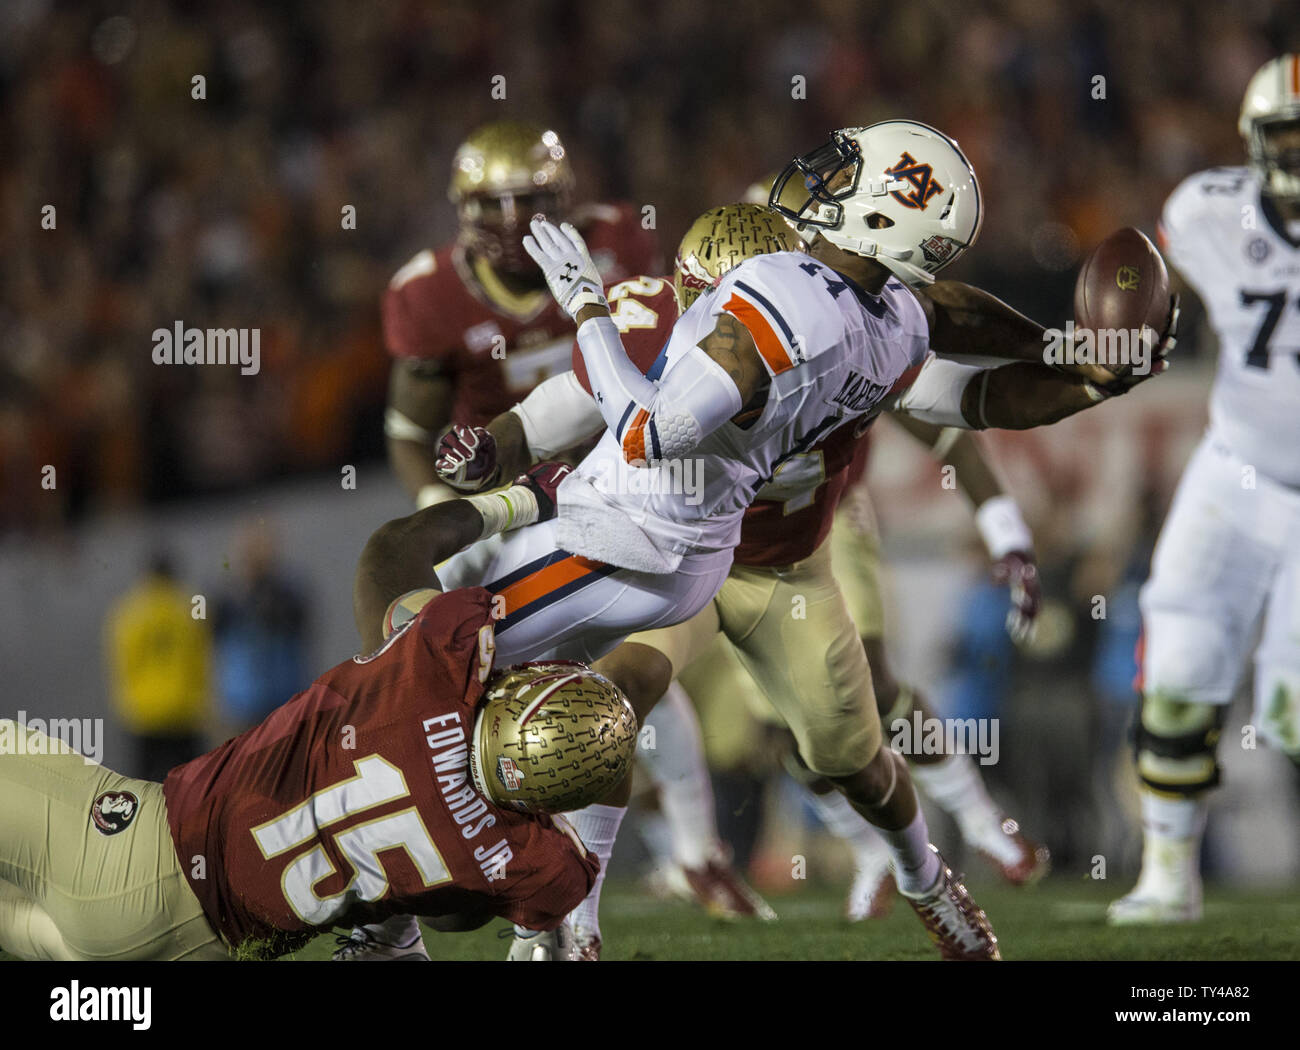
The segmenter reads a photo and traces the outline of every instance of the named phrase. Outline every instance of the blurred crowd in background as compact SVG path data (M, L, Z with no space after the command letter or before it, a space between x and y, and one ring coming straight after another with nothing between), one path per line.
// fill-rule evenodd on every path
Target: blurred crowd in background
M956 275L1007 293L1025 311L1061 319L1079 253L1125 222L1150 229L1165 194L1185 173L1241 157L1234 121L1245 79L1286 35L1284 3L1133 5L1122 0L875 4L830 0L794 8L765 0L718 10L689 0L609 0L592 19L583 3L245 2L15 0L0 6L0 195L5 251L0 261L0 531L45 529L92 511L235 487L380 454L386 361L379 339L377 300L390 274L416 250L454 235L454 214L444 195L453 148L478 122L512 115L553 124L570 148L584 195L655 205L658 234L669 251L690 220L819 142L831 128L902 115L932 123L956 137L973 160L989 202L981 242ZM154 366L150 332L180 321L196 326L261 328L262 372L254 381L223 370ZM34 488L45 463L59 471L54 491ZM505 100L491 98L492 77L505 76ZM342 229L343 206L356 207L356 229ZM43 206L55 206L56 228L41 227ZM206 77L204 100L192 98L194 76Z
M1300 15L1293 4L1248 0L1133 5L1125 0L916 0L904 5L821 0L794 6L761 0L725 8L689 0L607 0L601 4L537 3L182 0L63 3L13 0L0 5L0 421L0 539L18 542L111 512L207 493L239 494L290 475L383 460L382 419L389 362L380 341L378 299L391 274L416 251L453 238L457 220L445 194L453 149L480 122L509 117L542 121L559 132L577 169L580 197L653 205L661 248L669 254L690 220L823 141L830 129L900 116L923 120L956 137L975 165L988 206L979 244L947 275L983 285L1047 325L1064 322L1081 254L1121 224L1152 230L1164 198L1183 176L1212 165L1244 163L1236 116L1248 75L1278 51L1300 49ZM1095 764L1094 754L1120 755L1130 710L1136 591L1181 458L1170 454L1163 476L1131 486L1124 540L1096 571L1075 519L1051 521L1054 500L1076 475L1038 463L1043 501L1041 552L1048 589L1073 607L1036 658L1015 652L1000 628L1004 593L989 594L977 558L946 655L952 683L940 700L1017 726L991 781L1018 785L1028 820L1065 863L1084 863L1128 792L1108 782L1129 764ZM301 664L310 628L303 591L251 536L211 636L184 643L206 653L231 727L272 701L252 688L273 679L281 701L322 669ZM261 373L153 365L151 332L175 325L261 329ZM771 766L719 759L722 812L746 859L757 833L748 801ZM131 702L112 621L106 642L107 680L129 727ZM182 600L161 558L141 582L143 607ZM1085 597L1111 594L1113 613L1104 624L1087 621ZM186 696L174 696L182 732L202 731ZM1179 356L1207 350L1194 325ZM40 488L45 464L58 470L54 489ZM1128 824L1104 834L1134 844ZM504 76L505 100L491 98L495 76ZM54 229L41 226L45 206L55 206ZM272 631L275 652L253 649Z

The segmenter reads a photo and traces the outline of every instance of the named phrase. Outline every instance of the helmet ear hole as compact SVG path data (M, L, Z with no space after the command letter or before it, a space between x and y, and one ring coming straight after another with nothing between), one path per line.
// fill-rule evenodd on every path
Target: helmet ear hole
M869 228L876 230L889 228L895 225L894 220L879 212L875 212L865 217L864 221Z

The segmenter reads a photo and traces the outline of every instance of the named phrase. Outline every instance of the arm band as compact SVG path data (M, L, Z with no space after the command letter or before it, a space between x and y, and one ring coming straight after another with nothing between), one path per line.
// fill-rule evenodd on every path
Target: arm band
M395 440L403 440L431 446L435 445L437 441L437 435L429 430L418 425L397 409L390 407L386 409L384 420L384 431L386 436Z
M962 415L961 406L964 393L971 380L986 370L931 356L924 364L913 383L895 402L894 409L924 422L963 429L978 429Z
M636 466L653 466L691 452L703 438L740 411L742 404L739 390L727 372L697 346L687 351L659 384L644 377L627 356L614 323L609 317L588 318L578 329L577 339L597 402L606 425L622 445L625 461Z
M595 401L582 387L574 373L570 371L546 380L511 409L520 419L528 448L534 462L551 459L603 430L605 422Z
M1002 494L988 498L975 512L975 523L992 560L996 561L1012 551L1033 551L1032 535L1014 499L1008 495Z
M489 494L467 497L467 501L479 511L483 519L483 531L478 538L482 540L501 532L509 531L537 522L539 512L536 495L524 485L514 485L509 488Z

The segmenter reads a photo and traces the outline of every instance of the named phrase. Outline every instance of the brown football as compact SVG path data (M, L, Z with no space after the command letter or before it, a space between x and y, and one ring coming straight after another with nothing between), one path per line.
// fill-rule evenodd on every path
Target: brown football
M1089 254L1079 271L1074 294L1074 322L1077 329L1139 331L1148 325L1158 334L1163 332L1169 315L1170 297L1168 272L1161 255L1148 238L1135 228L1125 227L1110 235Z

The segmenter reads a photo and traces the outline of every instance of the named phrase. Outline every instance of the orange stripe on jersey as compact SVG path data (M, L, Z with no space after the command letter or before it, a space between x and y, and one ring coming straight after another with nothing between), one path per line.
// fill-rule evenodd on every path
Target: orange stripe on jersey
M645 430L649 415L645 409L639 408L624 434L622 445L625 459L628 463L647 463L646 450L646 435Z
M760 354L774 376L794 368L794 364L779 337L759 310L753 305L733 291L730 300L724 305L723 310L734 315L750 333Z
M572 555L539 570L501 589L498 594L505 599L507 616L532 603L552 592L604 566L603 562Z
M1291 92L1294 97L1300 95L1300 56L1293 56L1291 64Z

